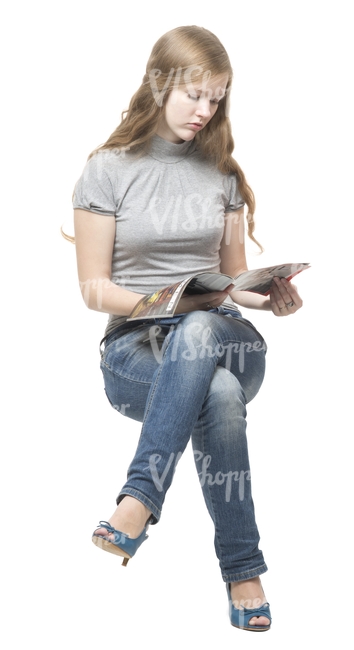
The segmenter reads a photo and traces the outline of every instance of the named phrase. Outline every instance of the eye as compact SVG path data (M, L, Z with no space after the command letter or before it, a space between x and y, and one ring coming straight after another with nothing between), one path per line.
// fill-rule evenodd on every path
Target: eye
M187 97L192 100L194 101L198 101L201 97L201 95L194 95L187 93ZM210 103L216 106L218 105L220 100L215 98L210 100Z

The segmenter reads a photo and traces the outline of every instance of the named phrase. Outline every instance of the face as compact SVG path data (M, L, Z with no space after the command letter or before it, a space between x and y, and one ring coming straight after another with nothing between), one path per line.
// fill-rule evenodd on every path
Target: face
M218 107L218 102L224 97L228 80L228 75L211 78L205 85L204 83L199 86L197 82L173 89L170 94L166 102L164 114L162 115L158 126L157 135L170 142L179 143L192 140L195 136L212 118L216 112Z

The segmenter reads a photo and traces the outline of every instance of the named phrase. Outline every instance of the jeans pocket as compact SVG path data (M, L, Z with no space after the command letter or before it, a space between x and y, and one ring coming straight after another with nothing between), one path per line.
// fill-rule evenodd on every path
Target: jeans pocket
M118 411L119 412L120 410L118 406L114 404L113 403L110 398L107 392L106 387L104 387L104 391L107 399L112 408ZM102 367L101 368L102 370Z

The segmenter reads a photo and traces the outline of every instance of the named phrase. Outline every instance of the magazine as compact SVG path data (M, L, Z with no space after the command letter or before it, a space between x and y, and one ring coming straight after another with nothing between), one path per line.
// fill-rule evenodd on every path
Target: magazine
M235 290L248 291L260 294L265 296L269 294L272 283L274 277L285 278L290 281L297 274L310 267L310 263L293 263L261 268L244 272L234 278L225 274L209 272L203 272L186 278L176 283L145 296L139 301L129 316L127 321L142 319L172 317L183 294L199 294L217 291L222 291L227 287L232 284Z

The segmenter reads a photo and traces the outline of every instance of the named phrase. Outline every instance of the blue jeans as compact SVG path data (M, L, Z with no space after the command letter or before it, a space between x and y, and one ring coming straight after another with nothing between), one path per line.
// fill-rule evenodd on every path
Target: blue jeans
M245 580L259 575L267 570L262 553L258 547L259 539L253 506L246 434L246 405L257 393L264 378L266 346L264 340L254 327L235 310L220 307L209 311L196 311L168 319L129 322L122 325L108 336L102 356L101 364L107 397L113 407L127 416L143 423L137 450L128 470L127 480L117 498L117 503L128 494L141 501L152 513L152 524L159 520L166 492L171 484L176 466L191 437L195 462L207 507L215 526L215 547L223 579L227 582Z

